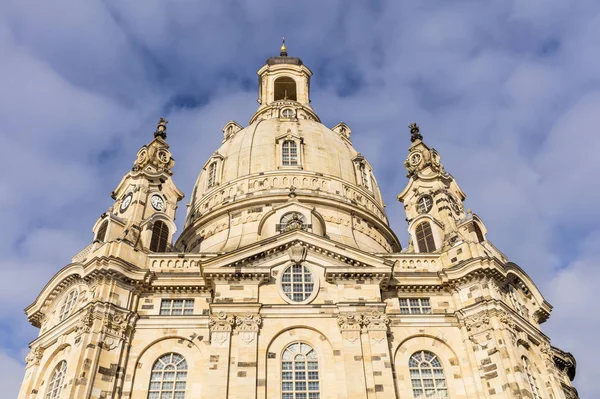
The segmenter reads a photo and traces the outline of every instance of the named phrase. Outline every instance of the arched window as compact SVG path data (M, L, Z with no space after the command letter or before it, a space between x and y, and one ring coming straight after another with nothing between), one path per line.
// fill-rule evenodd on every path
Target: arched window
M528 360L524 357L522 358L524 371L525 374L530 387L530 389L534 399L540 399L541 395L539 389L537 385L537 381L529 365L529 364Z
M154 252L165 252L167 247L168 238L169 232L167 225L162 221L155 221L152 231L152 236L150 246L150 250Z
M53 371L49 382L45 399L59 399L64 383L67 366L67 362L63 360L57 365Z
M217 166L216 162L212 162L209 167L208 176L208 187L212 187L216 182L216 178Z
M152 368L149 386L148 399L161 399L165 398L174 399L184 399L185 395L187 374L188 367L185 359L182 355L175 353L168 353L157 359Z
M108 224L108 221L104 221L99 228L96 236L96 240L100 241L104 241L106 236Z
M282 378L282 399L320 399L318 357L316 351L311 347L304 343L297 342L288 346L283 353L282 360L281 374Z
M282 149L282 166L298 166L298 151L296 142L292 140L287 140L283 142Z
M436 355L428 351L420 351L413 354L409 360L409 368L414 398L429 397L445 398L448 397L448 390L444 374L442 365Z
M478 242L482 242L486 240L485 239L481 230L481 229L477 223L473 223L474 230L476 234Z
M509 285L508 289L510 298L513 305L516 311L522 316L524 316L524 314L523 305L521 301L517 290L513 285Z
M430 224L427 222L423 222L418 225L415 230L416 236L419 252L423 253L434 252L436 249L432 231Z
M296 83L292 78L288 77L280 77L275 80L274 85L274 101L283 100L285 99L290 100L297 101L296 87Z
M70 314L74 307L78 297L78 289L72 289L67 296L63 302L60 309L59 316L59 321L65 320Z
M360 168L361 177L362 185L367 188L369 188L368 179L368 175L366 167L364 163L361 163L359 168Z

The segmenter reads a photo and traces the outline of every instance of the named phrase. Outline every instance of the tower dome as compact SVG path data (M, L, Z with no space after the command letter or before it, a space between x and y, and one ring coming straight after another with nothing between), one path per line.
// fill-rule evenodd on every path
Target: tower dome
M188 251L217 252L230 251L254 242L298 228L368 252L391 252L400 250L400 244L389 226L379 188L369 163L352 145L350 138L351 130L343 121L330 129L322 124L310 105L309 92L311 71L297 58L287 56L287 49L282 49L280 57L271 57L259 71L259 108L245 128L232 120L223 127L224 141L203 166L194 188L186 219L184 231L177 244Z

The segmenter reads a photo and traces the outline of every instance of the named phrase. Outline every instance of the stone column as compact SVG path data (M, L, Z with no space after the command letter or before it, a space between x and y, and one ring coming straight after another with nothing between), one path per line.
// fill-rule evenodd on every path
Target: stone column
M234 341L232 344L232 356L235 356L235 364L230 364L230 399L255 399L257 392L257 365L258 335L260 327L262 324L262 318L257 314L248 314L235 317Z
M363 323L363 347L365 371L367 382L367 391L373 390L377 399L395 399L396 396L392 368L392 363L387 333L391 319L383 313L375 311L369 314L365 314L362 319Z
M203 396L215 399L224 399L228 398L229 375L229 363L231 344L231 335L235 317L224 312L220 312L210 316L209 324L210 334L209 368L205 380L206 384Z
M366 398L367 387L365 379L365 373L363 365L363 355L361 339L361 333L362 315L358 313L344 313L338 315L338 323L342 337L343 345L343 355L346 377L346 389L349 399Z
M24 382L21 387L18 399L33 398L37 397L38 392L35 388L34 384L38 376L41 360L44 353L44 349L40 344L30 349L32 350L26 355L26 369Z

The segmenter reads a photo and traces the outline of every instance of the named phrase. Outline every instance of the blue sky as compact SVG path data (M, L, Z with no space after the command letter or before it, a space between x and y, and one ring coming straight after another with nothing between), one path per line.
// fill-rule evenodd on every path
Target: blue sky
M168 139L176 161L174 180L188 195L203 163L221 142L223 125L232 118L244 126L256 109L256 71L270 55L277 55L281 36L285 36L290 55L299 56L313 70L312 105L325 124L331 127L343 119L352 129L354 146L371 161L386 200L388 215L404 246L407 242L403 210L394 198L406 184L403 162L409 145L407 124L417 121L428 144L438 149L445 165L468 195L467 206L482 217L489 231L488 238L531 275L555 310L543 328L555 345L576 354L578 365L576 384L582 397L593 397L600 372L596 339L600 318L592 309L600 279L599 175L600 127L600 2L563 0L422 2L384 1L219 1L54 1L6 0L0 6L0 88L0 114L3 148L0 201L3 225L0 243L0 267L4 277L0 283L0 382L15 397L23 375L23 359L38 330L28 325L22 309L31 303L46 281L92 239L91 226L112 203L109 194L132 164L138 148L150 140L159 116L169 119Z

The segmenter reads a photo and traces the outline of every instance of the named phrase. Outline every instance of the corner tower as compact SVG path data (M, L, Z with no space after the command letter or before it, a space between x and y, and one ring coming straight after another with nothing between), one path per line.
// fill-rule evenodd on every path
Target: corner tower
M411 143L408 156L404 163L409 181L405 188L398 196L398 200L404 204L410 238L408 251L423 253L441 252L464 241L473 242L484 242L487 230L480 218L469 210L465 214L463 202L467 197L452 175L445 170L438 152L425 144L419 128L415 122L409 126L411 135Z

